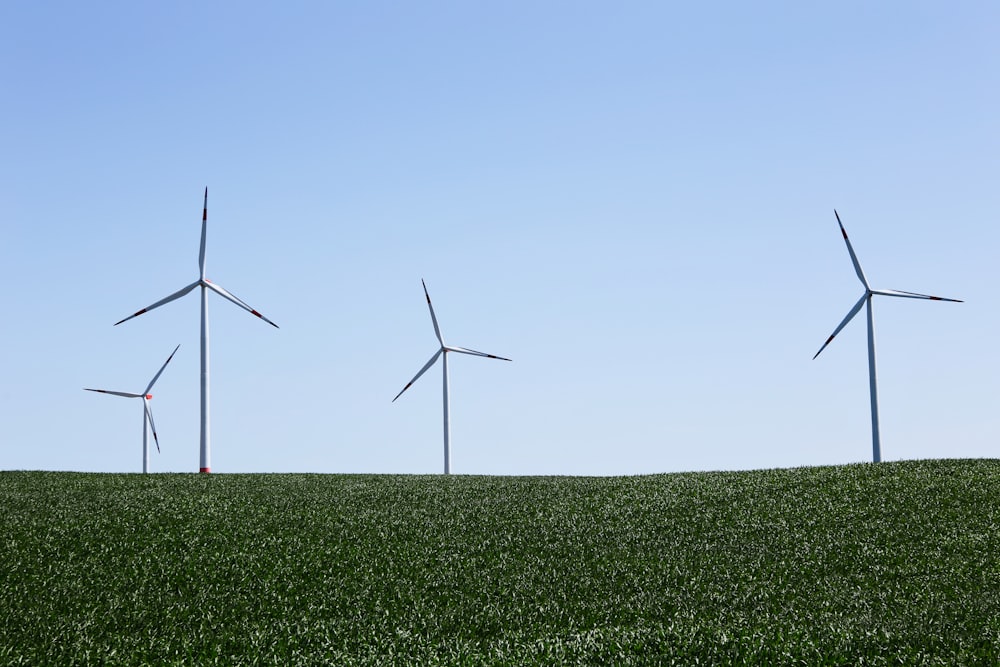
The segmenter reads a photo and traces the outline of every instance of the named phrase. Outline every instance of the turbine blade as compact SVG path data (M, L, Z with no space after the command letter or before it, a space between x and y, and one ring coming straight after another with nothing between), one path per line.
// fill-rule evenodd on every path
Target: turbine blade
M158 439L154 421L148 399L144 398L143 403L147 418L149 420L150 428L152 432L154 440L158 453L160 453L160 448L158 443Z
M100 389L96 389L84 388L84 390L89 391L131 398L136 398L143 397L145 393L141 394L121 392Z
M199 257L199 264L200 276L203 281L205 278L206 240L207 236L207 201L208 189L206 185L204 195L203 216L200 246Z
M852 261L858 277L865 287L865 288L870 290L870 286L864 274L845 229L840 220L839 215L835 209L835 214Z
M259 318L270 324L276 328L280 328L276 324L267 318L237 297L220 286L216 284L206 280L203 284L220 295Z
M895 296L905 298L925 299L929 300L955 302L962 303L962 300L941 297L896 290L872 290L872 294L879 294L889 296Z
M411 386L435 363L438 358L445 350L445 347L438 350L405 387L393 398L392 402L394 402Z
M869 296L867 291L858 301L839 325L829 337L814 356L813 359L817 357L834 338L848 323L859 311Z
M178 345L175 349L170 355L162 366L146 387L144 394L148 394L157 380L171 360L175 353L179 349L180 345Z
M163 305L181 297L185 295L201 283L197 281L189 285L143 309L115 323L114 327L120 324Z
M499 356L464 348L458 347L446 346L446 350L483 357L508 361L512 361L513 360Z
M443 338L438 324L424 280L421 279L426 298L433 324L436 336L442 346L444 346Z

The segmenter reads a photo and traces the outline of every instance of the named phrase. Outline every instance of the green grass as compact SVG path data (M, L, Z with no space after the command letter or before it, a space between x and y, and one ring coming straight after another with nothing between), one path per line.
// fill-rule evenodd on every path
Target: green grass
M184 663L339 664L1000 664L1000 461L911 462L788 470L601 478L542 478L300 475L128 475L26 472L0 472L0 664Z

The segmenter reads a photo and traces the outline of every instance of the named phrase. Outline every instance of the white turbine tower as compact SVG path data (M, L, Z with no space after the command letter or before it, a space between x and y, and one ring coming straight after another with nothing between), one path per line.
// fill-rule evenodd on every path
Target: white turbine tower
M872 289L862 269L846 232L840 220L839 215L835 209L835 214L857 275L866 291L822 346L813 358L817 357L834 338L860 310L863 305L867 304L868 361L869 368L873 455L873 461L877 463L881 460L879 426L877 381L872 296L878 295L938 301L963 302L959 300L895 290L884 290Z
M200 371L201 375L200 446L200 473L210 473L209 392L209 338L208 315L208 291L211 290L278 329L278 326L235 296L220 286L207 280L205 271L207 220L207 186L205 189L199 260L200 275L198 280L157 302L115 323L115 326L181 297L185 295L197 287L201 287L201 325L200 336L201 350Z
M151 410L150 401L153 396L149 393L156 382L180 346L178 345L151 380L142 393L133 393L121 392L99 389L86 389L84 390L130 398L141 398L143 402L143 473L148 473L149 464L148 431L151 429L158 453L160 451L158 440Z
M422 279L423 287L436 336L440 344L440 348L401 391L396 396L393 401L397 399L422 375L436 362L439 356L443 358L443 420L444 442L444 474L450 474L450 443L449 394L448 353L453 352L494 359L512 361L509 359L465 348L445 345L425 283Z

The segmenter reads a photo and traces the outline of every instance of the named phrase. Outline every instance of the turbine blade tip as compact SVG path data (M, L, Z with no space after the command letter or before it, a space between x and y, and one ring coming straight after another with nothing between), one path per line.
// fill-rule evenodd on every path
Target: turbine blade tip
M831 335L821 347L817 352L812 359L815 360L819 355L832 341L835 337L835 335Z
M114 327L115 326L140 315L145 313L148 309L145 308L115 323Z
M392 402L395 402L411 385L412 387L413 382L412 381L406 385L392 400Z

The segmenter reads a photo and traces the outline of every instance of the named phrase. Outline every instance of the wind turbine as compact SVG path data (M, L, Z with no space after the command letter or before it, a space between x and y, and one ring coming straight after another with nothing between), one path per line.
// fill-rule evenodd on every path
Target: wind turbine
M148 431L151 429L158 453L160 450L150 405L150 401L153 396L149 392L181 345L178 345L147 385L144 391L140 394L97 389L84 389L90 391L130 398L142 398L143 404L143 473L148 473L149 464Z
M200 338L201 348L200 371L201 375L200 434L200 473L210 473L209 393L209 337L208 314L208 290L212 291L275 327L278 326L222 287L206 279L206 270L207 196L209 190L205 188L199 259L200 276L198 280L170 295L115 323L115 326L177 299L185 295L197 287L201 287L201 325Z
M839 215L835 209L835 214L857 275L866 291L813 357L814 360L861 309L862 305L867 305L868 360L869 369L873 454L873 462L877 463L881 461L878 407L878 399L872 297L878 295L938 301L963 302L959 300L895 290L884 290L872 289L862 269L846 232L840 220Z
M443 420L444 442L444 474L450 474L450 425L449 412L450 408L449 395L448 353L453 352L494 359L512 361L509 359L465 348L445 345L425 283L422 278L422 283L436 336L440 344L440 348L399 393L393 400L394 402L412 385L436 362L439 356L443 358Z

